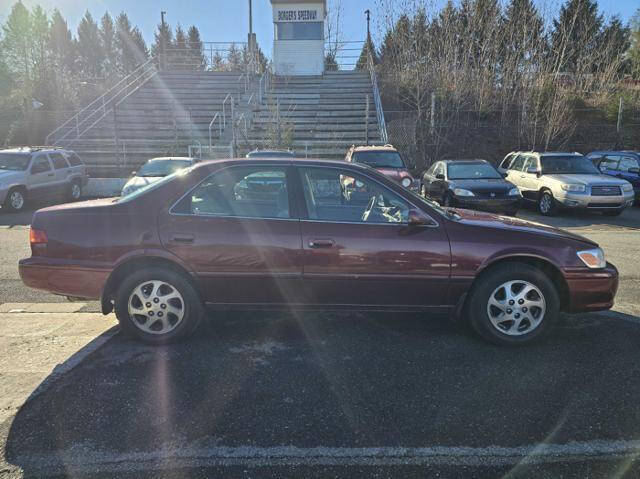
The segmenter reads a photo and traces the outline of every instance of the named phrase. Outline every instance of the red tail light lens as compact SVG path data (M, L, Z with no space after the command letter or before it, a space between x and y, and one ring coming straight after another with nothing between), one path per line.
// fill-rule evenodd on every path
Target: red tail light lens
M31 245L42 244L46 244L48 241L46 233L44 230L40 230L32 228L30 230L30 243Z

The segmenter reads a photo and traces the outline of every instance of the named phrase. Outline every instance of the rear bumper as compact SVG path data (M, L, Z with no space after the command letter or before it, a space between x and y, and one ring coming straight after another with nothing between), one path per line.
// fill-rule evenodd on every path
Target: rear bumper
M572 313L598 311L610 309L613 305L619 282L618 269L613 265L607 262L607 266L601 270L592 270L586 271L582 268L578 269L565 270L564 274L568 285L569 303L566 308L568 312Z
M483 211L490 212L515 212L520 208L522 200L521 197L492 199L488 198L475 198L459 197L455 196L455 205L461 208Z
M48 258L31 257L19 261L19 275L26 286L59 295L76 297L95 300L100 299L105 284L112 270L104 269L90 268L74 265L65 265Z

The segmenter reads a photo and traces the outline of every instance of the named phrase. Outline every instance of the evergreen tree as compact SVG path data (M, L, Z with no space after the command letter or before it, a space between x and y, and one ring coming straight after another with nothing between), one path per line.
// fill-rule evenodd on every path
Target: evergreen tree
M157 56L161 54L163 50L163 44L165 49L171 49L173 42L173 35L171 27L166 21L164 24L161 23L157 25L156 31L154 33L154 41L151 47L151 55Z
M74 46L72 34L65 19L62 16L58 9L54 9L51 20L51 24L49 36L48 48L54 68L58 68L61 73L64 69L71 70L74 64L75 58Z
M115 38L115 45L117 53L117 59L118 69L124 74L128 74L137 68L142 62L146 61L148 54L148 50L142 36L137 28L132 26L125 12L122 12L117 16L115 29L116 33Z
M87 10L78 27L77 36L78 58L82 75L86 77L94 79L98 77L102 74L102 66L104 59L104 53L101 46L99 30L98 26L88 10Z
M638 8L632 18L630 24L631 35L630 36L630 46L626 56L630 63L630 71L633 77L640 80L640 8Z
M31 30L33 48L32 52L36 78L40 81L45 81L47 77L48 63L48 54L47 49L50 32L50 23L47 15L40 5L36 5L33 9L31 15L31 22L32 32Z
M235 43L232 43L229 48L226 61L226 69L229 71L242 71L242 55L241 50L237 47Z
M133 52L136 64L136 66L148 60L149 55L149 51L143 36L138 27L134 27L131 33L131 37L133 44Z
M188 49L192 68L196 70L204 70L206 67L206 60L204 56L203 47L199 31L193 24L188 31Z
M32 51L32 38L31 34L32 26L32 21L30 13L22 3L23 2L19 1L14 4L3 28L4 34L2 45L3 55L6 59L6 63L11 71L19 74L23 82L27 82L32 79L33 64L31 55Z
M628 50L630 46L631 36L631 31L629 27L623 25L618 16L613 16L609 22L602 31L600 44L605 46L607 56L622 57L623 60L617 73L622 73L629 72L630 68L630 62L623 56ZM602 58L600 63L604 63L606 65L608 58ZM598 70L602 66L598 64Z
M594 70L593 58L594 54L599 47L600 36L603 19L598 12L598 6L596 0L568 0L560 9L558 17L554 19L551 35L551 47L556 71L565 71L575 73L589 73Z
M368 59L369 53L372 57L374 65L380 62L379 61L375 46L372 40L370 32L368 34L362 50L355 67L356 70L364 70L368 69Z
M103 68L104 68L107 78L118 71L117 60L116 40L115 27L113 19L109 13L106 11L101 19L100 28L100 37L102 50L103 50L105 59Z

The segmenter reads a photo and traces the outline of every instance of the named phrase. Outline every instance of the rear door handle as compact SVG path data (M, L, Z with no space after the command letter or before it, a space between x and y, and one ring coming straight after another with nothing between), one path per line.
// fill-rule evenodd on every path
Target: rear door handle
M318 249L319 248L330 248L334 246L335 244L334 240L330 239L312 239L314 240L310 240L308 244L310 248Z
M49 177L54 177L55 175L55 173L50 173L46 175Z
M171 234L169 238L169 241L173 243L188 244L193 243L195 238L195 236L190 234Z

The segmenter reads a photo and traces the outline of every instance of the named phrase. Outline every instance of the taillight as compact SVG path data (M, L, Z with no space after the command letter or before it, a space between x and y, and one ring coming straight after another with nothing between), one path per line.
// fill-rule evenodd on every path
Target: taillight
M32 228L30 230L30 243L31 245L46 244L48 241L46 233L44 230L40 230Z

